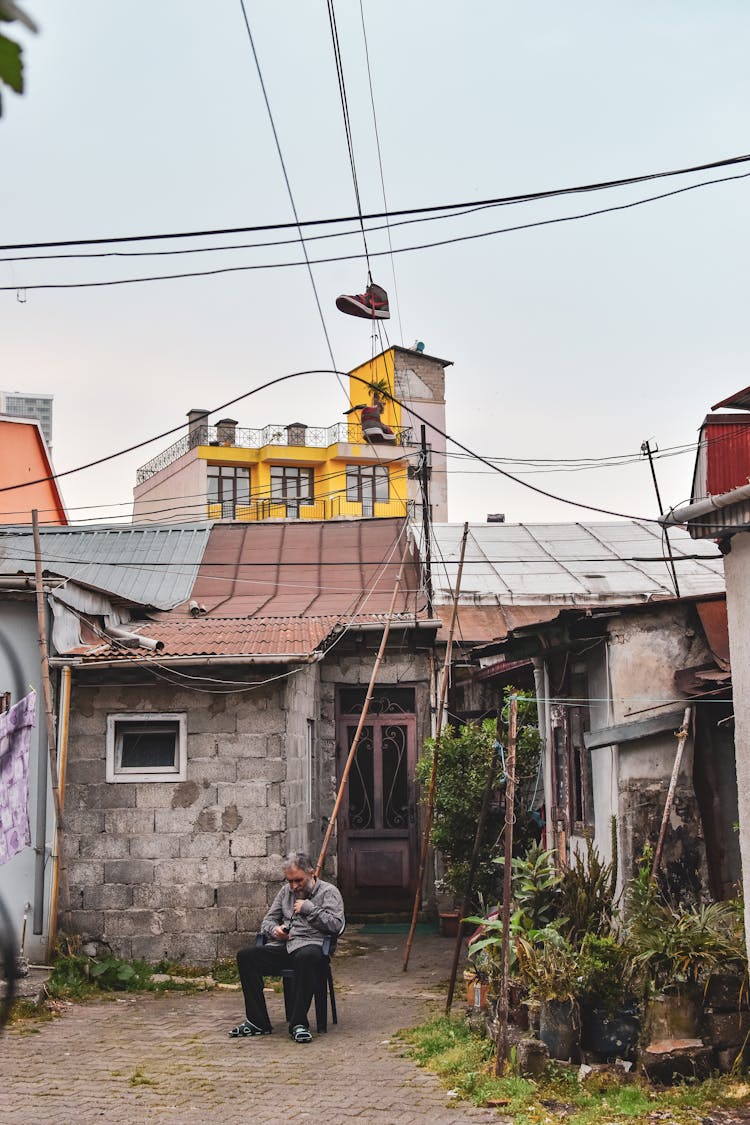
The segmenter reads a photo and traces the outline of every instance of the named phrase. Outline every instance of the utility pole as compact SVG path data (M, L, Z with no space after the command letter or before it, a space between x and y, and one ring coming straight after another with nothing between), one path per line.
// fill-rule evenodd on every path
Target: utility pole
M433 589L431 563L431 518L429 496L429 482L431 474L431 468L429 460L429 451L426 440L426 426L421 424L421 457L418 473L420 485L422 502L422 523L424 546L425 572L425 585L427 600L428 617L433 618Z
M654 466L652 453L659 450L655 448L653 451L648 438L641 444L641 452L648 457L649 464L656 495L659 512L660 516L664 510ZM679 599L680 592L674 559L669 538L669 532L665 525L663 530L664 534L672 577L676 595Z

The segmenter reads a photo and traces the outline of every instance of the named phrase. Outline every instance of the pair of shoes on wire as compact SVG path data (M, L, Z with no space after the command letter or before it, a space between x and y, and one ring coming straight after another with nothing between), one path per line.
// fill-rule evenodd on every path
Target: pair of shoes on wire
M388 298L386 290L370 281L362 295L341 295L336 300L336 306L341 312L358 317L369 319L386 319L390 317Z
M229 1036L235 1038L271 1035L271 1030L260 1028L246 1018L243 1022L231 1029Z
M312 1041L312 1035L308 1027L301 1025L296 1025L291 1027L289 1033L295 1043L308 1043Z

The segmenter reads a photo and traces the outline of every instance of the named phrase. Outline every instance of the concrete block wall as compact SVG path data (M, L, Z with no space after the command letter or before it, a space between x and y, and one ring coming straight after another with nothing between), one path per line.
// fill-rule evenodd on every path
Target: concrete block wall
M165 683L112 686L112 673L107 684L82 686L74 681L65 806L65 840L75 931L90 939L105 941L119 956L203 963L233 955L253 934L282 880L281 858L292 847L304 846L300 768L304 763L307 716L315 701L315 667L252 691L213 695L173 687ZM187 716L187 779L182 782L105 782L105 742L107 714L123 712L185 712Z

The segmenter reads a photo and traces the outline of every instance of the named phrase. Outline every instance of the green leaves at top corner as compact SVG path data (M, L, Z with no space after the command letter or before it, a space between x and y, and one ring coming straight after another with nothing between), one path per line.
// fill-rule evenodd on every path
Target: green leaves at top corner
M0 83L4 83L11 87L18 94L23 93L23 68L21 46L0 33Z

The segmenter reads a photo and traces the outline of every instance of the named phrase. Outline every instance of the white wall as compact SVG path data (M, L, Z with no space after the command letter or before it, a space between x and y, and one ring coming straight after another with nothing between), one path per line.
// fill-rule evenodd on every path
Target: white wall
M198 457L197 450L192 450L134 489L133 523L156 522L187 522L207 519L207 482L206 461Z
M726 581L729 634L735 721L735 756L738 796L740 836L740 850L742 863L746 937L750 957L750 533L744 532L733 535L731 542L731 551L724 559Z

